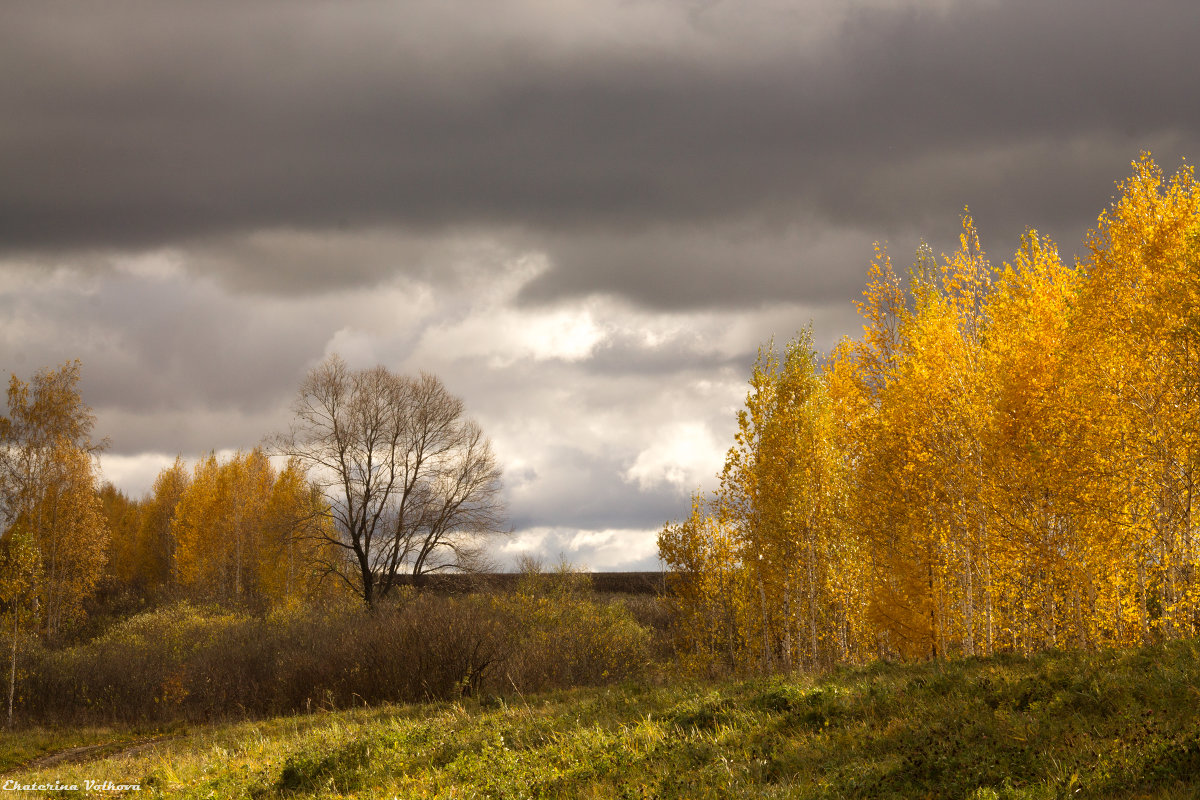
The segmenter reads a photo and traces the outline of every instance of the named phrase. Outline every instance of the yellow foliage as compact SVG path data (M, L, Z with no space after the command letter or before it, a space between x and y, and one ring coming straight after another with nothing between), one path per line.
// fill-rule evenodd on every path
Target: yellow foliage
M321 561L329 547L320 527L328 524L320 513L322 503L297 464L292 462L278 472L260 449L238 454L221 464L213 454L201 460L175 506L170 528L174 543L174 573L180 585L195 596L224 603L259 605L290 605L320 591Z
M820 372L807 335L788 346L782 358L769 346L760 353L719 489L712 499L694 498L691 517L660 534L660 555L674 571L682 648L697 665L760 669L888 656L924 658L1060 647L1096 647L1195 635L1200 616L1200 389L1200 193L1187 166L1169 179L1144 155L1089 239L1091 259L1072 268L1063 264L1054 243L1029 231L1010 263L995 269L985 257L970 214L964 214L959 250L938 260L923 247L904 287L884 249L877 247L860 307L864 335L838 345Z
M12 375L8 392L9 416L0 417L0 505L5 525L0 531L0 571L6 575L0 598L11 610L25 608L47 635L54 636L84 616L83 602L94 592L107 558L109 531L96 490L96 466L93 455L100 447L89 440L94 418L77 391L80 363L71 361L59 369L38 372L28 384Z

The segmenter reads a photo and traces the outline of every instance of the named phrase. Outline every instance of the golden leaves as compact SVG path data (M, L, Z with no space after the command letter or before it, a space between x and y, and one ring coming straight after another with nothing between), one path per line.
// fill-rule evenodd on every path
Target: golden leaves
M1200 492L1200 200L1190 167L1168 179L1145 154L1088 241L1092 258L1072 269L1063 263L1053 242L1029 230L1009 263L996 270L986 259L971 217L964 213L959 251L939 260L921 250L905 290L885 250L877 245L859 308L864 324L862 339L842 341L819 373L807 338L793 344L782 358L770 346L760 354L717 497L696 507L684 527L705 558L688 562L679 549L663 551L669 565L692 564L689 579L708 593L688 607L692 624L730 644L729 663L763 669L791 656L844 660L880 653L917 657L1129 642L1165 636L1193 635L1200 620L1200 516L1192 507ZM799 638L805 623L841 631L837 648L816 634L807 652Z

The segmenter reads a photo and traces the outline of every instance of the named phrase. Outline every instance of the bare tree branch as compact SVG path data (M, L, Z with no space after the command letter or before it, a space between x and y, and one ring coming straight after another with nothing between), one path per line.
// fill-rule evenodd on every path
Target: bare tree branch
M302 383L293 407L295 417L289 432L273 437L274 450L302 462L327 502L325 508L355 578L351 583L368 605L373 605L399 584L398 575L412 574L419 585L421 575L433 571L477 569L487 561L483 545L488 537L503 532L503 508L500 495L501 471L480 426L465 417L463 401L449 393L437 377L425 372L415 378L392 373L383 367L353 371L335 354L312 370Z

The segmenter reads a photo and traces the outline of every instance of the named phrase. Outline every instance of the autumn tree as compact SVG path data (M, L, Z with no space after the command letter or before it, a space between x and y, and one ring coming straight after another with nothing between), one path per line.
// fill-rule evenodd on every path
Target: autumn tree
M1113 542L1128 560L1111 578L1126 583L1126 604L1109 609L1116 625L1135 628L1140 640L1194 635L1200 616L1200 587L1196 586L1200 538L1195 503L1200 475L1200 286L1200 194L1191 167L1185 167L1170 178L1145 154L1088 240L1091 253L1081 294L1077 336L1086 352L1077 365L1080 388L1092 397L1092 418L1080 443L1087 456L1096 509L1112 532Z
M326 557L328 532L322 529L324 506L297 462L293 461L278 471L262 450L256 449L246 453L238 452L222 463L213 453L198 462L191 478L182 490L170 522L176 578L182 589L199 598L232 605L264 606L293 604L320 591L318 566ZM173 471L167 470L158 484L163 489L174 482Z
M741 621L746 609L741 544L733 530L715 517L712 499L698 493L693 496L691 513L684 521L666 524L658 536L658 555L670 569L668 598L675 615L675 645L688 667L696 671L707 671L718 665L735 669L745 663L749 641Z
M325 540L343 554L326 565L356 591L369 607L388 595L406 572L416 577L442 570L470 570L481 565L486 538L502 531L500 471L488 440L477 423L465 417L462 400L449 393L439 379L425 372L416 378L393 373L383 367L352 370L335 354L313 369L302 383L293 407L295 418L289 431L274 438L276 451L298 461L316 481L324 496L329 527Z
M761 351L753 369L745 408L739 412L735 443L727 455L719 489L711 500L695 497L691 516L683 522L665 527L659 538L660 556L672 568L677 607L702 635L683 634L681 639L693 652L718 654L732 666L762 670L832 663L850 658L856 644L862 596L854 587L833 577L854 572L858 549L844 538L834 513L844 479L831 436L831 407L807 331L788 344L782 354L769 345Z
M829 404L818 371L810 333L806 331L788 344L780 355L770 346L761 352L753 370L745 409L739 412L739 429L726 460L718 499L722 517L740 533L746 554L745 565L758 594L760 653L765 667L831 662L831 635L842 623L832 612L828 580L835 550L831 506L839 476L829 436Z
M695 498L691 517L660 535L661 556L674 568L678 611L698 632L682 639L693 658L705 652L741 670L790 665L789 654L811 659L815 631L845 630L828 656L848 661L874 650L880 655L921 658L1129 644L1195 635L1200 625L1200 390L1200 191L1188 166L1169 178L1144 155L1087 241L1090 257L1070 267L1062 262L1054 243L1029 230L1010 262L995 270L984 255L971 218L965 214L958 251L939 259L922 247L905 281L878 247L860 306L863 336L841 342L820 371L792 368L792 358L759 357L720 488L712 499ZM821 600L797 611L796 599L805 595ZM808 625L807 653L795 634Z
M1065 643L1087 646L1098 641L1090 623L1103 566L1121 556L1088 548L1084 521L1097 508L1082 482L1078 436L1092 399L1075 384L1071 371L1078 358L1071 340L1071 328L1078 324L1076 312L1080 274L1063 263L1053 242L1029 230L1011 262L1004 263L988 301L989 335L984 354L984 382L989 388L987 426L984 434L986 506L989 514L992 552L990 578L996 610L994 634L997 648L1024 652Z
M79 362L70 362L57 369L38 373L28 384L12 375L8 392L8 416L0 418L0 503L6 525L3 539L26 542L20 549L31 548L38 564L38 577L33 594L37 601L39 625L52 637L82 614L82 601L92 592L104 567L109 535L96 489L96 454L102 445L89 439L95 418L78 393Z
M69 362L58 369L39 372L27 383L12 375L7 393L8 415L0 417L0 545L0 603L10 640L9 698L8 721L11 726L20 636L29 629L53 638L83 615L83 601L92 593L103 570L109 535L96 490L96 467L94 455L101 447L89 439L95 418L78 393L79 362Z
M827 378L837 417L834 427L846 464L849 488L838 516L871 561L866 572L869 619L883 653L913 657L937 655L944 639L942 601L942 537L933 518L935 486L930 421L921 391L935 373L921 361L921 340L945 331L935 282L940 269L930 253L921 253L911 273L916 279L914 308L887 251L877 246L859 308L863 321L862 339L843 342L835 352Z
M258 594L254 572L258 559L258 526L271 481L267 459L260 451L248 455L240 453L222 464L212 452L196 464L192 477L176 508L172 524L175 543L177 581L199 596L225 603L240 604L256 600Z
M140 504L139 524L135 554L136 561L135 572L145 581L150 598L169 596L176 590L177 568L177 546L175 533L172 528L177 508L189 486L191 478L182 459L177 457L172 465L160 471L148 495Z
M131 498L110 482L105 482L99 489L102 511L110 534L107 561L108 572L105 590L144 600L147 596L149 588L141 567L142 557L140 550L139 532L141 527L141 504L135 499Z
M41 578L39 558L27 531L10 531L0 541L0 606L4 611L5 632L9 637L9 667L7 701L7 726L12 727L13 719L19 649L22 633L32 626L36 609L34 602L37 586Z
M991 533L984 492L986 473L983 434L988 416L989 388L983 380L982 359L987 329L985 306L993 271L980 245L971 216L963 214L959 249L939 260L924 246L912 267L909 285L913 308L899 322L896 369L880 393L877 441L894 467L874 477L887 488L879 502L890 502L897 528L906 532L900 539L886 534L879 547L897 549L903 558L890 568L903 574L905 594L914 605L900 614L909 617L919 608L930 655L960 652L969 655L992 650L994 595L990 588Z

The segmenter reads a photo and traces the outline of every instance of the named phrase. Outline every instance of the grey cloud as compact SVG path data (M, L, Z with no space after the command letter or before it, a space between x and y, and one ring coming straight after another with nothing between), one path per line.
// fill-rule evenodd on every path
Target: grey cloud
M652 528L678 513L682 505L686 503L686 494L666 486L650 490L638 490L622 477L624 466L619 459L598 457L594 454L558 445L547 454L554 468L549 474L534 474L531 479L509 490L509 508L512 526L518 530L550 525L582 529L615 528Z
M546 237L545 244L553 268L523 288L521 299L526 302L544 302L562 296L608 293L624 296L648 307L671 309L756 305L765 301L800 300L811 303L843 302L860 284L871 235L825 225L778 225L743 222L712 226L672 225L623 231L598 231Z
M441 228L431 231L384 228L329 229L272 228L212 237L189 247L188 269L195 274L215 276L225 285L239 291L271 295L312 294L374 286L389 279L398 277L442 285L459 285L480 272L495 272L530 247L522 235L500 228Z
M295 312L278 314L248 301L229 297L211 285L179 279L148 279L108 274L105 278L71 287L69 277L61 285L0 295L0 313L11 322L4 328L4 350L21 358L14 366L33 370L79 357L84 364L81 389L89 403L100 410L114 405L130 412L184 411L189 408L259 412L280 402L281 387L296 387L314 350L318 352L332 331ZM114 444L124 451L134 445L123 437L114 437Z
M754 349L770 335L784 340L812 319L819 348L857 329L852 308L874 240L885 240L901 265L923 237L939 252L953 249L960 209L969 204L993 260L1006 259L1027 225L1054 236L1069 256L1142 147L1169 168L1200 150L1200 107L1190 100L1200 6L1189 2L890 0L734 3L705 0L503 0L483 6L463 0L219 0L209 3L115 0L101 4L14 0L0 12L0 358L19 375L78 356L84 360L84 393L128 474L147 474L141 454L249 447L288 421L287 404L306 368L328 350L403 370L431 369L464 399L502 451L514 526L547 533L547 544L598 554L605 545L576 542L569 530L649 530L687 510L679 475L707 476L711 442L692 450L679 437L728 442ZM530 337L587 337L597 329L601 338L577 352ZM634 464L657 447L674 460Z
M591 529L612 528L654 529L686 507L688 493L697 486L680 486L664 482L645 488L627 474L642 449L652 446L659 426L684 419L702 424L722 443L731 439L735 423L731 403L741 403L748 366L754 355L749 352L737 366L712 368L704 363L669 367L660 374L635 368L623 373L586 362L571 364L559 362L518 363L501 370L489 370L470 360L450 360L436 370L450 389L465 399L468 410L494 439L505 470L504 480L511 523L516 530L544 527ZM692 465L700 481L709 486L722 465L718 451L712 463ZM698 389L702 380L712 385Z
M844 293L871 239L918 232L937 240L966 203L1008 235L1031 223L1077 238L1139 147L1156 144L1164 162L1197 147L1200 107L1185 101L1200 7L1184 2L965 3L929 9L861 6L847 16L817 4L810 14L766 3L707 11L702 4L583 5L549 13L518 1L469 15L452 3L247 3L208 5L121 2L88 9L52 3L9 4L0 49L0 99L7 111L0 139L0 246L13 250L71 246L142 247L257 230L394 226L427 233L464 225L523 229L535 239L554 239L555 271L526 296L538 300L588 291L616 292L652 306L711 302L754 303L782 292ZM685 247L672 253L652 241L746 220L782 226L796 220L859 232L862 240L815 264L796 258L795 279L780 277L788 256L779 237L756 234L752 259L703 259ZM371 257L329 268L324 258L271 267L239 261L240 282L259 287L322 288L342 279L368 281L386 267Z
M692 341L674 342L652 348L647 348L627 335L610 338L594 352L587 365L588 372L593 375L636 375L656 376L665 381L682 373L693 373L698 370L717 372L732 369L742 370L751 354L726 354L706 347L700 335L696 334Z
M261 412L245 412L237 410L211 411L197 405L186 405L181 408L158 410L151 413L130 411L118 406L96 407L96 433L109 438L110 446L106 452L116 456L137 456L149 453L163 453L193 460L211 451L234 450L247 450L263 444L268 434L280 430L290 417L286 408L267 409Z

